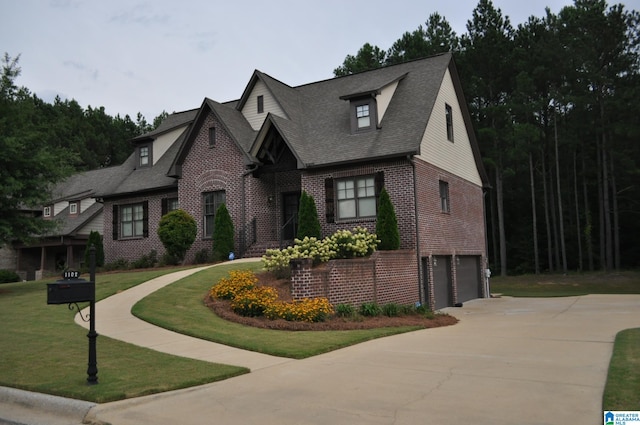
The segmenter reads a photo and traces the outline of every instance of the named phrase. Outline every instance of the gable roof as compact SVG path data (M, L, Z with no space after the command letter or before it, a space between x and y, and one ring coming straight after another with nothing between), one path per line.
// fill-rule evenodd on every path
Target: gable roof
M209 112L213 112L236 144L245 155L247 165L253 164L261 166L257 158L271 128L275 127L295 157L301 169L410 156L420 153L421 142L447 70L452 76L477 167L484 183L489 183L481 160L470 117L451 53L444 53L427 58L294 87L289 86L256 69L238 101L222 104L206 98L171 167L170 175L177 177L195 137ZM351 127L350 100L379 95L383 89L394 83L398 83L376 130L353 133ZM258 82L262 82L278 105L284 115L267 114L260 130L254 131L247 120L241 112Z

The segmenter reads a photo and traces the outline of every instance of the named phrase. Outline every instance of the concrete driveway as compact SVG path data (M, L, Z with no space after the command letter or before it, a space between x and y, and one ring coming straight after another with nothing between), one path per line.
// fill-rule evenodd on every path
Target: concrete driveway
M96 406L91 409L87 418L116 425L161 424L338 424L470 424L479 425L602 424L602 395L615 335L620 330L640 326L640 295L591 295L582 297L535 299L509 298L475 300L464 304L463 308L446 310L460 319L460 323L450 327L414 332L372 341L304 360L280 362L260 368L246 375L200 387Z

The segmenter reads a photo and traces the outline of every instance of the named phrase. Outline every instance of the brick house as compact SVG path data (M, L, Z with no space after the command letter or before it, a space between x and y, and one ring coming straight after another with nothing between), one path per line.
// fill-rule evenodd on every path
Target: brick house
M376 198L382 187L386 188L396 209L401 237L401 249L409 266L412 297L438 308L486 295L482 275L486 259L483 192L488 185L452 54L445 54L348 76L292 87L256 70L238 101L221 103L205 98L199 109L171 115L157 130L133 140L135 152L121 167L121 184L94 193L104 206L104 239L106 262L120 258L135 259L153 250L164 251L156 233L159 218L170 209L181 208L198 220L198 235L186 258L190 262L200 250L211 250L214 215L219 204L225 203L234 222L237 256L261 255L265 249L294 239L299 198L302 190L314 197L324 235L360 225L375 230Z
M482 272L487 263L484 216L484 192L488 184L453 58L450 53L342 77L293 87L255 70L239 100L222 103L206 98L198 109L172 114L155 130L132 140L136 151L120 166L76 176L69 181L85 182L80 196L67 186L63 201L69 203L91 198L93 202L82 203L93 213L90 226L101 220L106 263L120 259L135 260L155 249L160 256L165 251L156 233L161 216L179 207L197 219L198 235L185 260L192 261L200 250L211 251L214 214L220 204L225 203L234 222L236 256L260 256L267 247L279 247L295 238L299 197L303 189L314 198L324 235L361 225L375 231L377 196L384 186L396 209L401 238L401 251L375 253L371 259L346 264L336 260L315 271L300 263L294 271L295 290L299 297L317 294L322 289L332 302L371 300L427 303L435 309L487 295ZM82 253L67 249L65 259L75 261ZM43 269L48 257L43 250L39 260Z

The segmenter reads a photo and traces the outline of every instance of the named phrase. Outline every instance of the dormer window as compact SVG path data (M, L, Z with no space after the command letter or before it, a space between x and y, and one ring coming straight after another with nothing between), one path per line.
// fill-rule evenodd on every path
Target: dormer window
M51 207L49 206L45 206L43 210L43 215L46 219L47 218L51 217Z
M151 163L151 153L150 148L147 144L147 146L140 146L139 149L138 153L139 159L139 166L142 167L146 167L150 165Z
M369 104L365 104L356 107L356 111L357 125L358 129L369 128L370 126L370 121Z
M357 99L351 99L350 102L351 126L352 133L355 133L372 130L377 128L377 106L375 98L371 97L361 98Z
M69 205L69 212L71 215L75 215L78 214L78 204L75 202L71 202Z

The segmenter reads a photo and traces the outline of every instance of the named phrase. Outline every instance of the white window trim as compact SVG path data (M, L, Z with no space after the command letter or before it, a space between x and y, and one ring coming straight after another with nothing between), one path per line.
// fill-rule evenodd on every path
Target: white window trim
M362 176L358 176L336 179L335 184L336 214L336 221L363 220L375 218L377 213L376 196L376 188L375 175L364 175ZM370 200L372 199L374 203L374 210L373 214L367 215L360 215L360 200ZM341 203L353 200L354 204L355 214L354 216L344 217L341 213ZM347 197L341 198L341 191L339 188L340 183L349 182L353 182L353 197ZM365 191L369 188L373 189L373 194L369 196L359 196L358 191L359 187L358 182L364 180L371 180L372 185L368 186L365 185Z

